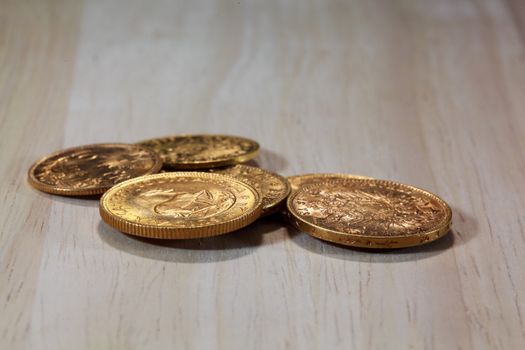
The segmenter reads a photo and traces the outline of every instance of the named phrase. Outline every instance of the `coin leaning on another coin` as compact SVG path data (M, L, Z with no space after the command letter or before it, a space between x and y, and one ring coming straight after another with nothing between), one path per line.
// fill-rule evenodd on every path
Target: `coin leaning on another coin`
M179 135L164 137L143 141L138 143L139 145L150 148L160 154L166 168L181 170L191 170L206 169L237 164L253 159L258 153L259 149L259 144L252 140L238 136L203 134L201 135Z
M390 181L369 179L340 179L334 181L305 185L289 196L287 204L290 220L295 227L319 239L349 246L371 248L399 248L424 244L440 238L447 233L450 227L452 215L450 207L441 199L432 193L410 186Z
M241 228L250 224L260 216L262 211L262 200L258 191L248 184L229 176L199 172L172 172L146 176L124 182L112 188L103 195L100 201L100 213L103 220L112 227L129 234L145 237L164 239L182 239L208 237L227 233Z
M139 176L158 172L162 166L162 161L156 153L147 148L135 145L111 143L112 144L94 144L65 149L51 154L35 162L28 171L28 182L37 189L44 192L68 196L89 196L103 193L117 183Z
M275 212L281 208L290 192L290 187L287 179L275 173L256 167L244 165L236 165L231 167L210 169L210 172L228 175L232 176L251 185L259 191L262 197L263 207L263 216L271 214Z

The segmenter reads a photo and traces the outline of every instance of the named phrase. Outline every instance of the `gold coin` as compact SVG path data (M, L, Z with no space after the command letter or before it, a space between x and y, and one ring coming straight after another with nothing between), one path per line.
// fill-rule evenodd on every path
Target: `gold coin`
M104 194L100 201L100 213L104 221L111 226L123 232L139 236L164 239L180 239L205 237L223 234L239 229L253 222L260 216L262 209L262 200L256 189L241 181L225 175L196 172L172 172L146 176L124 182L112 188Z
M287 178L291 187L291 191L294 192L299 189L303 185L316 183L321 182L337 180L350 178L351 179L355 178L360 179L372 179L372 178L364 176L350 174L328 173L313 173L311 174L307 174L291 176Z
M252 140L236 136L218 135L180 135L143 141L138 144L148 147L160 154L166 167L174 169L192 170L193 169L207 169L215 167L225 166L245 162L255 157L259 150L259 144Z
M303 186L288 197L287 206L291 222L298 228L317 238L349 246L372 248L396 248L414 246L430 242L439 238L448 232L452 215L450 207L441 199L435 195L423 190L411 186L384 180L346 179Z
M267 215L273 213L279 209L286 199L290 192L290 188L287 179L275 173L267 171L257 167L242 165L236 165L231 167L214 169L209 171L232 176L249 184L258 190L262 197L263 207L263 211L262 215Z
M95 144L71 148L59 151L43 158L34 163L28 171L28 179L30 184L37 189L49 193L70 196L93 195L103 193L117 183L139 176L158 172L162 166L162 162L159 156L154 152L141 146L125 144Z

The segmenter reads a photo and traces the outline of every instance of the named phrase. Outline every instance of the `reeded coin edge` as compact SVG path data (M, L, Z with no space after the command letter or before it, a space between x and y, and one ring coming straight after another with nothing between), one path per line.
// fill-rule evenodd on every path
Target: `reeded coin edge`
M370 179L372 180L353 178L345 181L368 182L373 181L381 184L390 185L401 186L417 192L422 193L438 201L445 208L446 214L444 219L433 228L425 232L407 235L393 236L376 236L346 233L325 228L314 224L302 218L296 213L291 204L296 196L302 191L306 189L318 187L324 184L309 184L292 193L288 198L287 203L287 214L289 220L296 228L309 234L314 237L324 240L344 245L365 248L387 249L392 248L402 248L421 245L434 241L444 236L450 230L452 217L452 211L448 204L438 196L420 188L393 181ZM329 181L334 184L341 183L342 180Z
M198 161L174 163L164 161L164 167L166 168L176 170L192 170L212 168L234 165L241 163L244 163L254 158L259 154L260 148L259 143L251 139L239 136L222 134L182 134L178 135L168 136L145 140L135 143L138 145L149 148L151 150L153 148L144 144L145 143L160 140L165 140L182 137L207 137L211 136L226 137L241 139L253 143L256 147L254 151L235 157L217 161Z
M219 174L213 174L201 172L172 172L143 176L125 181L113 187L102 196L100 200L99 211L102 218L105 223L122 232L137 236L160 239L189 239L209 237L228 233L245 227L252 223L260 217L262 212L262 198L260 194L253 186L232 177ZM216 224L190 227L186 228L182 227L167 227L135 223L124 219L110 212L105 203L106 199L122 187L130 185L137 182L166 177L185 177L226 178L230 181L232 180L245 186L256 195L256 203L255 207L238 217L231 220Z
M268 175L278 179L285 187L284 193L271 203L263 207L261 217L266 216L274 213L280 210L287 198L291 192L291 187L289 182L286 177L280 175L262 168L248 165L240 164L236 164L236 166L259 169L260 170ZM243 181L235 176L231 174L225 173L219 173L219 174L231 177L237 180ZM263 193L260 193L261 197L264 199Z
M97 144L92 144L66 148L52 153L41 158L32 164L28 171L28 181L32 187L45 193L67 196L87 196L103 194L105 192L113 186L96 187L92 187L81 189L74 189L50 185L39 181L34 174L35 169L43 162L58 155L75 150L80 150L88 148L101 147L128 146L140 148L150 153L155 163L153 167L142 175L154 174L160 171L163 164L160 156L149 148L134 144L118 143L101 143Z

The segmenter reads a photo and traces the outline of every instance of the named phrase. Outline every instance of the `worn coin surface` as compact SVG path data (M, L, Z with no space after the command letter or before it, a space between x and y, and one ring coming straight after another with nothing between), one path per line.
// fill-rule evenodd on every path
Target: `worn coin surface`
M235 136L221 135L179 135L148 140L138 143L155 151L160 154L163 160L165 167L175 169L189 170L196 169L204 169L223 166L232 165L248 161L256 156L259 150L259 144L252 140L245 138Z
M106 223L123 232L139 236L164 239L180 239L205 237L223 234L239 229L253 222L260 216L262 209L262 200L257 190L248 184L229 176L198 172L171 172L141 177L124 182L112 188L104 194L100 201L100 214Z
M209 171L232 176L251 185L257 189L262 196L263 208L263 215L267 215L276 212L283 204L290 192L290 188L287 179L275 173L267 171L257 167L242 165L235 165L235 166L223 168L217 168Z
M162 166L161 158L154 152L144 147L127 144L95 144L71 148L59 151L43 158L34 163L28 171L28 179L30 184L39 190L50 193L64 195L77 196L101 194L111 187L120 182L139 176L158 172Z
M313 236L325 240L349 246L372 248L396 248L420 245L437 239L446 234L450 228L452 214L449 206L437 196L421 189L391 181L358 179L341 179L334 181L305 185L288 197L287 206L292 224Z
M306 174L291 176L287 178L289 182L292 192L294 192L302 186L307 184L311 184L315 183L335 180L352 178L363 179L372 179L369 177L358 175L349 174L331 173L312 173L310 174Z

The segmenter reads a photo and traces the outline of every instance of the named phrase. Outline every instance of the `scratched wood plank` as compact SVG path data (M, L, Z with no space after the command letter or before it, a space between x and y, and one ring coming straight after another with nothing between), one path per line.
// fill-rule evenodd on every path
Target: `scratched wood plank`
M525 8L519 0L365 1L159 1L1 1L0 6L0 178L0 349L135 349L156 348L279 349L408 349L521 349L525 347L525 181L525 98ZM100 222L97 201L49 196L31 189L24 180L28 166L38 157L62 147L98 142L132 142L161 135L194 132L230 133L255 138L264 147L257 164L285 175L308 172L348 172L402 181L434 191L447 200L455 211L453 233L427 246L376 254L323 243L270 218L222 238L160 243L124 236Z
M0 349L21 349L31 344L30 335L35 319L36 297L41 291L38 286L47 237L52 225L54 199L49 196L40 195L29 189L25 181L27 165L44 152L62 146L64 137L64 129L74 72L76 38L79 28L80 8L78 3L70 2L28 1L0 1L0 158L0 199L0 305L1 310L0 325Z

